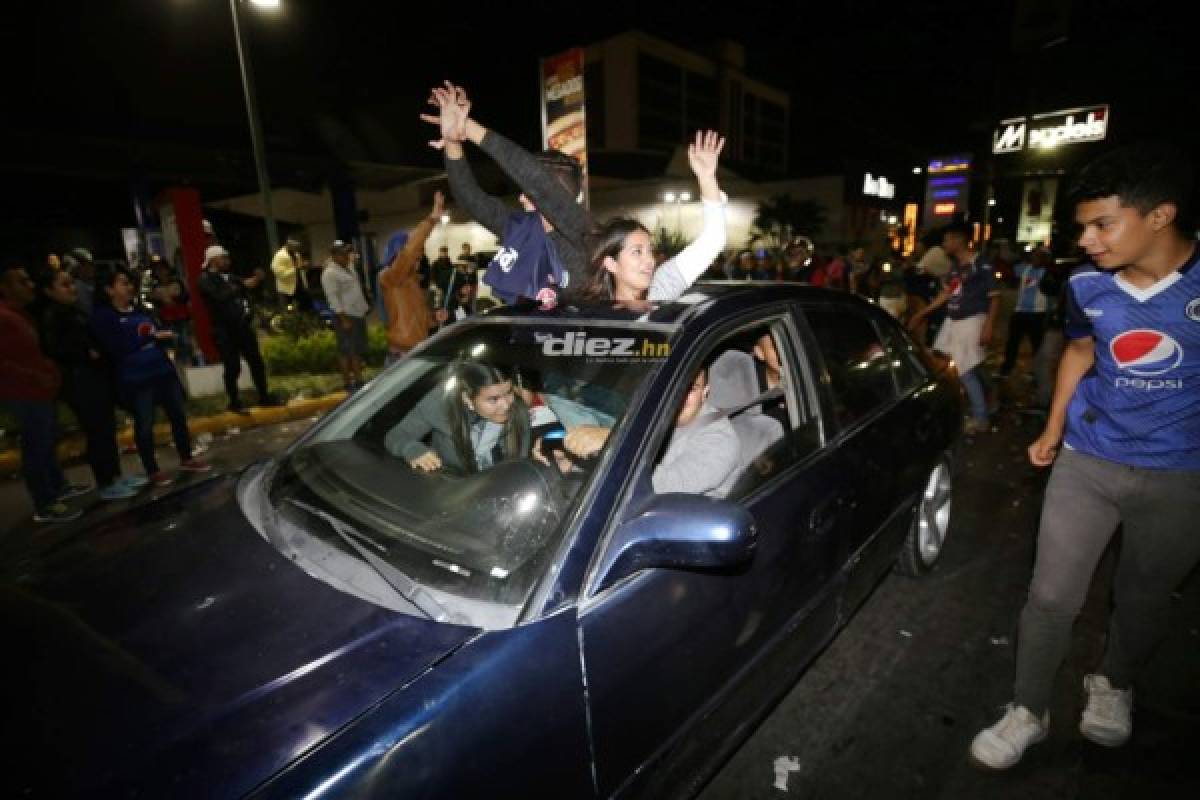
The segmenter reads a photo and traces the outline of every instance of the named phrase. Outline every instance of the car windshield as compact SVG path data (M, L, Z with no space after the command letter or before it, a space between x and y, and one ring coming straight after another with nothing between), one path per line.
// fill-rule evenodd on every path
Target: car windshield
M419 586L451 619L491 629L511 626L560 543L572 511L599 459L573 460L561 446L566 431L581 425L618 426L635 391L666 357L670 348L669 329L649 324L572 324L563 320L492 320L459 323L462 329L436 340L382 373L280 460L271 478L267 498L278 528L286 528L290 551L307 570L348 591L362 583L345 575L348 557L392 586ZM387 606L419 614L429 606L393 598ZM355 592L379 602L379 593ZM299 538L316 546L295 546ZM411 601L411 591L396 592Z

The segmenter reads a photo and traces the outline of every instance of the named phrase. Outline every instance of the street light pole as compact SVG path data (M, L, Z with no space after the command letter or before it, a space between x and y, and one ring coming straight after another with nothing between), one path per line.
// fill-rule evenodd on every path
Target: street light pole
M249 122L257 177L262 201L268 248L268 259L272 258L279 248L278 234L273 210L270 181L266 166L262 129L248 53L243 39L238 8L239 0L230 0L230 5L236 44Z

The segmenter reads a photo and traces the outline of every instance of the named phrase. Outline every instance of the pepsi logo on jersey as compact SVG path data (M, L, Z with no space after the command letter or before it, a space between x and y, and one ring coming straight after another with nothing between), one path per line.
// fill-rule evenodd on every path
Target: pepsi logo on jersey
M1116 379L1116 386L1139 389L1182 389L1182 379L1158 378L1177 368L1182 362L1184 353L1182 347L1174 338L1163 332L1149 329L1137 329L1121 333L1112 340L1109 349L1118 368L1136 377L1132 378L1122 377Z

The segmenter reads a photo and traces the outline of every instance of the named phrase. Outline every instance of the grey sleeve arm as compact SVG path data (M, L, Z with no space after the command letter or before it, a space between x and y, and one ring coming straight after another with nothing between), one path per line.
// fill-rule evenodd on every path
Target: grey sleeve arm
M452 159L447 156L444 160L451 193L455 201L474 219L498 237L502 236L504 228L511 210L501 200L484 192L476 180L470 167L465 158Z
M385 449L391 454L405 459L410 462L433 450L421 441L426 436L439 427L445 428L444 412L440 409L443 395L440 388L434 390L417 404L403 419L387 432L384 438Z
M504 136L489 129L479 145L493 159L530 199L536 207L556 229L569 239L580 240L591 230L591 217L587 210L572 197L561 183L528 152Z
M669 447L667 455L652 475L652 485L656 493L678 492L698 494L711 491L722 485L739 466L739 444L736 434L727 419L709 424L692 436L674 454Z

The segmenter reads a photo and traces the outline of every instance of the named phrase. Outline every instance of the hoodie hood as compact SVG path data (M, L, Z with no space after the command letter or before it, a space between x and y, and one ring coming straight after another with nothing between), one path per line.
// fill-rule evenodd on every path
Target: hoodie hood
M387 241L384 252L384 256L381 262L380 266L384 268L389 267L399 253L407 244L409 237L408 232L401 231L392 234Z

